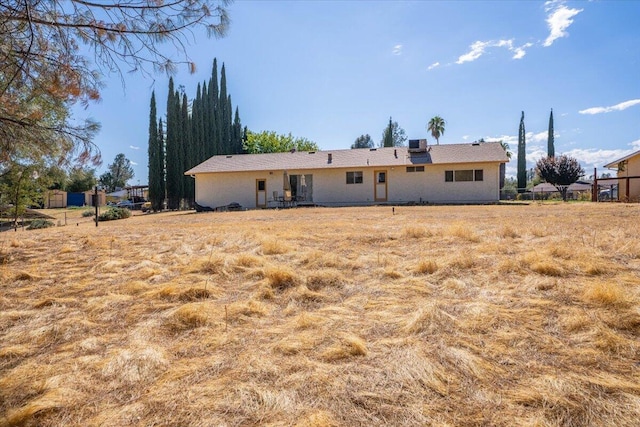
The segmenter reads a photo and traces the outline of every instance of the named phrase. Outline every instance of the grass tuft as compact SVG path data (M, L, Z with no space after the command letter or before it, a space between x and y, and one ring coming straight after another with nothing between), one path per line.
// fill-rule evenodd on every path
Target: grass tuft
M474 227L470 224L462 222L458 222L453 224L448 227L448 234L455 237L462 239L469 242L476 243L480 242L481 238L475 231Z
M438 266L436 262L432 260L421 260L418 264L415 269L415 272L419 274L431 274L435 273L438 269Z
M583 294L586 301L606 306L616 306L629 304L633 302L627 292L619 285L615 283L597 281L599 282L591 283L586 285Z
M539 274L548 276L557 277L561 277L565 275L565 272L556 262L543 260L542 261L534 262L531 266L531 270Z
M169 318L169 328L175 332L180 332L186 330L204 326L208 323L208 315L201 303L188 303L178 308Z
M356 356L366 356L368 352L365 341L360 338L352 335L347 335L341 339L341 340L325 350L322 354L322 359L329 362L342 360Z
M280 241L276 240L268 240L261 243L262 250L263 255L278 255L287 253L291 250L287 245Z
M307 277L306 283L308 288L313 291L317 291L322 289L328 287L334 288L342 286L345 281L344 277L339 270L333 269L324 269L319 271L314 272Z
M299 282L299 277L291 270L287 268L283 267L273 267L268 269L265 273L268 282L271 288L278 290L282 290L296 286Z
M417 239L421 239L425 237L429 237L433 234L430 231L423 227L415 226L407 226L402 231L402 237L406 238Z

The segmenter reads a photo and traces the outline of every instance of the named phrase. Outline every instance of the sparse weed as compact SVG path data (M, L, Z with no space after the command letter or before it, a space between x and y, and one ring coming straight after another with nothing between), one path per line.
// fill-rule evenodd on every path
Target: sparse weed
M402 230L402 236L405 238L419 239L433 235L430 231L423 227L415 226L410 226L406 227Z
M621 286L615 283L602 281L595 281L597 282L586 284L583 295L586 301L603 305L611 305L613 306L629 304L631 301L628 295Z
M438 269L438 266L436 262L432 260L421 260L418 264L415 269L415 272L419 274L431 274L435 273Z
M282 290L292 287L297 285L299 281L299 277L291 270L287 268L283 267L272 267L267 270L265 275L267 279L269 284L273 289Z
M480 242L480 236L474 231L474 227L470 224L464 223L456 223L449 226L448 230L448 234L455 237L465 240L469 242L476 243Z

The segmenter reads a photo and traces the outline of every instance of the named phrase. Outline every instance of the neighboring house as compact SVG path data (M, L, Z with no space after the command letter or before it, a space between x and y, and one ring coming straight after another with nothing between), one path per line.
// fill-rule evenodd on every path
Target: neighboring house
M617 179L619 200L640 202L640 150L605 165L605 168L617 170ZM600 182L610 184L611 180L605 181L597 180Z
M589 195L592 191L592 183L588 181L578 181L568 186L567 191L567 197L571 199L578 199L583 194ZM537 185L533 187L532 192L534 193L534 197L541 197L546 194L546 195L555 194L559 195L560 193L554 185L544 182Z
M184 173L195 178L195 202L202 207L215 208L235 203L247 208L263 208L281 205L290 199L296 203L330 206L419 203L480 203L497 202L499 198L500 165L509 161L500 143L476 143L427 146L425 140L411 140L409 147L334 150L311 152L289 152L281 153L226 155L214 156Z

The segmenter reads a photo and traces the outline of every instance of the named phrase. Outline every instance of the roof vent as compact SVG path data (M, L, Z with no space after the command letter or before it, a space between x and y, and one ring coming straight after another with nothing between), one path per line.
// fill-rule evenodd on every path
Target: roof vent
M317 152L313 151L309 151L308 154L314 154Z
M476 141L475 140L472 144L472 146L479 146L480 144L480 142Z
M232 155L227 155L226 158L232 158Z
M377 148L370 148L370 151L377 151Z
M328 153L328 163L331 164L332 162L332 153Z
M414 140L409 140L409 145L408 150L410 153L425 152L427 151L427 140L425 139L412 139Z

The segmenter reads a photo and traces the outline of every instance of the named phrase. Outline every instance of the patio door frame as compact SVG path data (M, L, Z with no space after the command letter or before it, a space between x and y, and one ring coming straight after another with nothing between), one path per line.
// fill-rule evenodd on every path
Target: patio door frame
M255 186L256 194L256 208L266 208L267 206L267 198L266 183L266 179L256 179L256 188ZM260 185L261 181L263 184L263 188L264 189L260 190ZM262 199L263 203L259 203Z
M374 170L373 178L374 184L374 200L377 202L386 202L388 198L388 173L386 169L384 170ZM380 183L378 182L380 173L384 173L384 182ZM381 190L383 185L383 191Z

